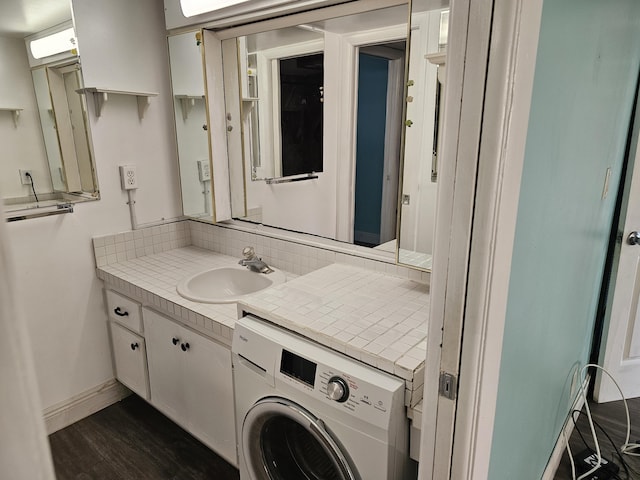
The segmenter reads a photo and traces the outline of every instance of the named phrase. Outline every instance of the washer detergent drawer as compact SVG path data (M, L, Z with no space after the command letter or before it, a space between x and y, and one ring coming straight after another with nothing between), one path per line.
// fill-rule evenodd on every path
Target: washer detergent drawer
M258 374L264 377L266 381L273 385L274 381L274 372L277 367L275 363L276 359L279 355L280 346L274 343L265 344L263 338L260 333L250 329L242 328L235 328L232 344L232 351L234 355L234 362L239 361Z

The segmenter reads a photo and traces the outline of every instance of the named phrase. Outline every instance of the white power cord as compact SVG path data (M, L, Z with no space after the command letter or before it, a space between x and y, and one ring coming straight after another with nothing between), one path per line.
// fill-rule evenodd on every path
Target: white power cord
M127 204L129 207L131 226L132 230L137 230L138 228L137 218L135 206L135 196L134 194L135 190L130 189L127 190L128 200Z
M573 480L582 480L596 471L602 464L602 458L600 448L591 413L586 396L584 382L582 382L580 388L580 392L583 396L586 413L591 431L594 440L597 459L596 465L590 470L576 478L575 466L569 445L569 442L565 434L566 446L571 465ZM621 388L610 372L604 368L596 364L587 364L581 370L581 379L588 368L593 367L602 371L612 380L619 392L622 398L625 409L627 424L627 429L625 443L620 447L620 451L624 454L632 456L640 456L640 453L636 453L631 451L640 448L640 444L634 443L630 443L630 437L631 427L629 411L627 400L623 393ZM573 415L572 411L569 415Z

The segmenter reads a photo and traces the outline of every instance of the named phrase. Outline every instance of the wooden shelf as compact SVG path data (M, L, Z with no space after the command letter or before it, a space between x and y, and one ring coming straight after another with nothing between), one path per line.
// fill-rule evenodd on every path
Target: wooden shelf
M180 102L182 112L183 120L186 121L192 108L197 100L204 100L206 96L202 95L175 94L175 98L181 101Z
M21 113L24 109L20 108L10 107L0 107L0 111L7 111L11 112L13 117L14 125L17 129L18 124L18 120Z
M86 87L75 91L81 94L91 93L93 95L96 118L101 116L103 106L108 100L108 95L123 95L134 96L137 98L139 119L142 119L147 108L150 103L150 98L158 95L158 92L145 92L127 91L93 87Z
M425 54L424 57L426 59L431 63L438 66L443 65L446 63L446 51L434 53L429 54Z

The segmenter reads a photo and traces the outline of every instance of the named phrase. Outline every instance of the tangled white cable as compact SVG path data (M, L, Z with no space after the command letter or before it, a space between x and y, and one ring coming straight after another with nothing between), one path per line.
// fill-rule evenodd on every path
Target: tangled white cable
M569 442L565 435L566 446L569 458L571 463L572 475L573 480L582 480L598 470L602 464L602 458L593 420L586 396L586 392L584 386L584 382L582 382L580 388L580 392L583 396L586 413L588 419L591 432L594 440L597 459L596 465L590 470L576 478L575 466L569 445ZM624 454L632 456L640 456L640 452L634 452L632 451L640 448L640 444L634 443L630 443L630 439L631 425L628 404L620 386L611 374L604 368L596 364L587 364L581 370L580 378L584 378L584 373L588 368L593 367L602 371L612 380L619 392L622 398L626 414L627 426L626 439L624 444L620 447L620 451ZM569 413L573 416L573 411Z

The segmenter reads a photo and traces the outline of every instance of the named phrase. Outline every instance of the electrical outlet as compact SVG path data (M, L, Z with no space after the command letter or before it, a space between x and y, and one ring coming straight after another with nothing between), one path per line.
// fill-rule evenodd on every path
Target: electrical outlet
M136 166L134 165L121 165L119 168L120 170L121 186L123 190L130 190L138 188L138 180Z
M200 160L197 162L198 166L199 180L202 182L211 180L210 171L210 165L208 160Z
M32 184L33 174L33 170L21 169L19 171L21 182L24 185L30 185Z

